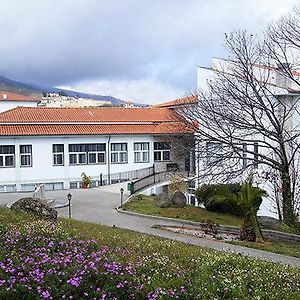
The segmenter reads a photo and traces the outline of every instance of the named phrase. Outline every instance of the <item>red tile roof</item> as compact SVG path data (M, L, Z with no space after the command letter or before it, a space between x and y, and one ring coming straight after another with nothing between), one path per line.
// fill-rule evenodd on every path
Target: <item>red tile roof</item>
M171 110L166 108L61 108L17 107L17 108L4 112L0 114L0 136L21 136L64 135L92 135L123 134L169 134L192 133L192 128L175 113Z
M175 107L190 104L194 104L198 102L198 98L196 95L193 95L189 96L182 98L166 102L154 105L151 107L161 107L159 108L168 107L168 108Z
M35 98L30 96L21 95L14 93L4 91L0 91L0 101L11 101L28 102L40 102L40 99Z
M27 122L34 123L48 122L52 123L56 122L61 123L66 123L70 122L74 123L89 122L116 122L120 123L125 122L164 122L173 121L175 114L170 109L150 108L121 108L117 107L75 108L60 108L38 107L17 107L17 108L4 112L0 114L0 123L12 122L21 123Z

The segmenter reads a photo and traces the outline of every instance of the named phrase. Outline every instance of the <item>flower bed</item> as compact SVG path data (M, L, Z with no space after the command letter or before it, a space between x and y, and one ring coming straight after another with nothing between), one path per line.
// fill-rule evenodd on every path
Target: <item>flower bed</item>
M140 277L142 271L143 263L139 262L134 265L125 261L131 252L99 245L95 240L85 240L68 238L61 228L46 222L39 221L33 225L34 230L26 225L27 229L19 231L13 226L1 237L1 252L5 253L0 262L0 299L25 299L35 299L36 297L46 299L134 299L138 298L157 299L161 294L173 298L188 299L187 294L183 285L176 289L168 289L158 288L154 291L148 292L144 288L147 282L147 276ZM40 230L44 235L37 234Z
M131 299L272 299L299 299L300 291L300 275L299 268L260 261L168 240L153 237L126 230L66 219L61 219L54 225L48 222L35 219L22 214L18 214L0 208L0 299Z

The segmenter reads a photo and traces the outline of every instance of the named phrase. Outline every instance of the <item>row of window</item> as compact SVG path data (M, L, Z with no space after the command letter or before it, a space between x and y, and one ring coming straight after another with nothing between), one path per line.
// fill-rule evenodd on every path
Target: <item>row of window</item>
M106 164L106 143L95 143L93 144L68 144L69 158L69 165L92 164ZM128 162L128 147L127 143L110 143L110 155L111 163L115 164ZM15 167L15 145L6 145L4 146L0 146L0 167ZM149 152L149 142L136 142L133 147L134 153L134 163L144 163L149 162L150 157ZM154 142L154 161L170 161L170 150L171 148L169 143L161 142ZM24 167L28 167L32 166L32 145L20 145L20 166ZM53 166L64 166L64 144L52 144L53 162Z
M6 145L4 146L0 146L0 167L14 167L15 165L15 146L13 145ZM32 166L32 145L20 145L20 166L23 167L28 167Z
M206 145L207 165L217 165L222 163L223 159L223 147L222 143L216 142L207 142ZM247 157L248 151L248 147L253 147L253 165L256 169L258 166L258 143L255 142L255 143L251 145L244 143L242 145L242 162L243 168L246 168L248 164L248 155Z

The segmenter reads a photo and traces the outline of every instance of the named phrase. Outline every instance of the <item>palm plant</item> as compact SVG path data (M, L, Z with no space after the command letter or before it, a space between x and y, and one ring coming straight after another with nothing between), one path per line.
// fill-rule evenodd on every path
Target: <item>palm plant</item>
M237 201L240 208L243 219L243 222L240 234L240 239L247 241L256 241L256 232L258 232L261 238L263 238L260 226L257 217L257 213L262 202L262 197L267 196L267 192L257 187L252 186L252 181L244 182L241 187L241 191L237 195Z

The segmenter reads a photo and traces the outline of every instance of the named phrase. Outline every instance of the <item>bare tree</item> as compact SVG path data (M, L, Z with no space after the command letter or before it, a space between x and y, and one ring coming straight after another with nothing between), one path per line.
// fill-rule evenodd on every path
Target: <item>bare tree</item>
M300 118L298 107L299 98L297 74L288 63L288 59L292 52L295 58L295 50L299 50L298 45L299 39L293 44L287 38L294 39L289 34L290 26L298 32L298 23L292 24L297 21L290 16L271 26L268 31L268 36L263 40L242 30L225 36L226 45L229 53L229 60L223 61L213 68L214 75L213 79L207 81L207 88L198 92L199 101L197 109L186 109L181 112L191 123L199 122L196 131L196 145L200 175L207 179L227 181L244 178L251 173L265 171L269 169L278 175L280 198L282 202L283 221L289 225L295 225L295 211L297 207L295 199L295 186L299 171L298 163L299 155ZM285 25L287 29L285 35L280 35Z

